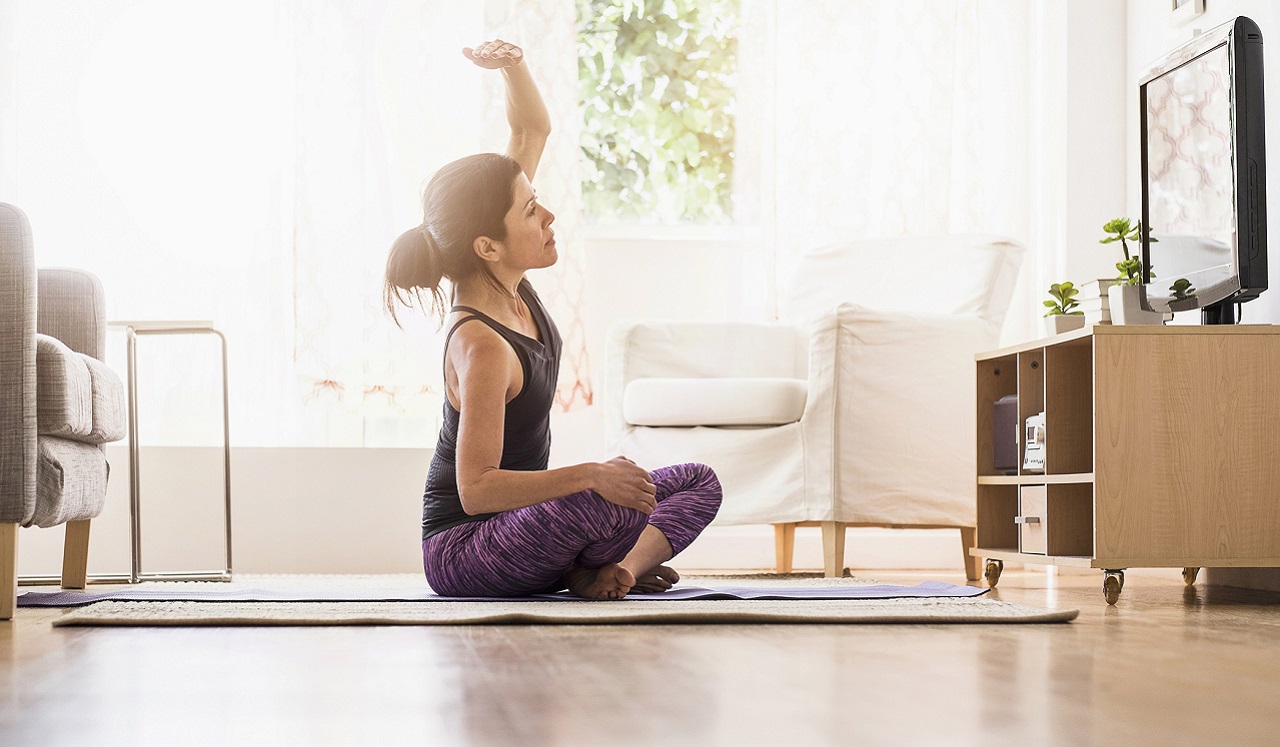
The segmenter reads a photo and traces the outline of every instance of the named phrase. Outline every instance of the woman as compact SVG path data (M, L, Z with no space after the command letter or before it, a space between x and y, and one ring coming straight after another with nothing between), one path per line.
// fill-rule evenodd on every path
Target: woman
M444 421L427 479L423 513L423 554L426 579L437 593L452 596L517 596L565 589L590 599L620 599L631 591L653 593L669 589L680 577L664 563L689 544L715 516L721 497L719 481L706 465L686 464L647 472L624 457L547 470L550 441L549 418L559 366L562 339L524 273L556 262L553 214L539 203L531 184L550 129L549 117L518 46L497 39L462 51L476 66L502 71L511 136L507 155L480 154L449 163L432 177L423 196L424 221L396 239L387 262L386 303L394 318L396 303L425 305L423 290L446 324ZM453 306L445 312L441 278L452 282Z

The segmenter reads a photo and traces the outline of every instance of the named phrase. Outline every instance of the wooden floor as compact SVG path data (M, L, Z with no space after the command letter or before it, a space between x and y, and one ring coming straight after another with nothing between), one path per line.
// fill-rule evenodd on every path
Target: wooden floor
M1050 625L894 626L341 627L323 628L55 629L49 623L61 610L21 609L13 622L0 624L0 744L360 743L572 745L1071 744L1276 744L1280 730L1280 594L1215 587L1184 588L1176 571L1129 571L1119 606L1107 607L1100 594L1100 573L1008 569L993 597L1037 606L1081 609L1076 623ZM954 574L874 573L883 581L913 583L929 578L961 583Z

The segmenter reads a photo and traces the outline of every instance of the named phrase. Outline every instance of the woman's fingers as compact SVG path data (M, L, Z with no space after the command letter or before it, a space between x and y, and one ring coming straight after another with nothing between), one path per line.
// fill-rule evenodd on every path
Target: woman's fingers
M491 41L487 41L474 48L463 48L463 54L476 63L488 63L492 65L501 65L505 63L517 63L523 58L523 50L517 45L499 39Z
M633 508L647 515L652 513L656 508L656 502L655 497L641 490L635 493L631 503Z
M657 503L655 493L645 492L642 500L649 508L650 512L656 509Z
M648 515L656 509L657 501L656 497L657 489L650 473L636 465L624 456L617 456L604 463L606 467L606 483L599 491L606 499L621 505L632 508Z
M642 500L646 507L645 514L651 514L656 508L657 503L656 498L656 486L646 471L640 490L644 493Z

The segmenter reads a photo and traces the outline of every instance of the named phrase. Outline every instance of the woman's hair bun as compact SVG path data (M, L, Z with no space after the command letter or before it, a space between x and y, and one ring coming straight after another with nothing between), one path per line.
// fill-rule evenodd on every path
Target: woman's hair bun
M432 306L440 306L443 302L439 286L443 277L442 258L427 228L422 224L403 232L394 241L387 260L385 302L394 320L396 302L412 307L415 300L419 306L423 305L422 291L427 291L432 297Z

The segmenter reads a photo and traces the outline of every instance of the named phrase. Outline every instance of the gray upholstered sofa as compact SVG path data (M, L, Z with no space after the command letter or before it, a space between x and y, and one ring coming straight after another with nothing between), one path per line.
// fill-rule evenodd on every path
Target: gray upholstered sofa
M85 587L89 522L104 506L109 469L103 445L125 436L125 391L119 377L104 364L106 330L104 293L100 281L90 273L66 269L36 270L31 227L23 211L0 202L0 620L11 619L16 599L17 528L67 524L62 586L68 588Z

